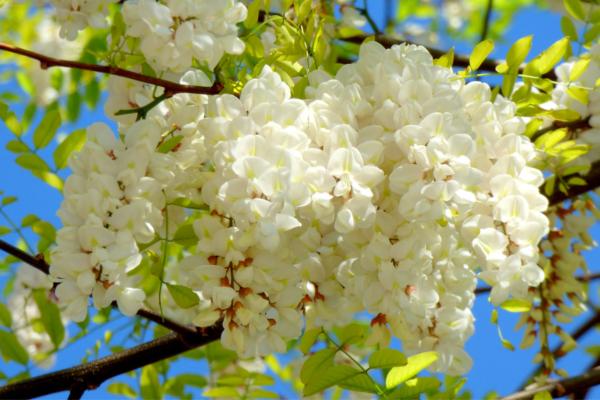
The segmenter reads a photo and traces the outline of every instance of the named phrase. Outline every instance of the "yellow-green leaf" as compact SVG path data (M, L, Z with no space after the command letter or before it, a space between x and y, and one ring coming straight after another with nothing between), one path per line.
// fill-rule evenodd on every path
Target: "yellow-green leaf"
M68 160L71 154L75 151L79 151L83 146L85 142L86 138L86 129L78 129L69 134L62 142L58 145L53 154L54 162L57 168L59 169L66 168Z
M335 365L328 368L320 370L318 374L314 375L311 379L306 382L303 392L304 396L310 396L342 382L353 377L363 373L362 371L347 365Z
M583 21L585 20L585 13L582 4L580 0L563 0L563 3L568 13L576 19Z
M373 353L369 359L369 367L373 369L378 368L382 369L385 368L390 368L398 366L402 366L407 364L407 360L403 353L397 350L393 349L381 349Z
M12 360L17 362L23 365L27 364L29 360L28 354L19 342L14 334L6 331L0 330L0 352L5 359Z
M531 308L531 304L529 301L522 299L509 299L502 303L500 307L505 310L510 312L517 313L521 313L529 311Z
M569 76L569 80L572 81L576 81L585 71L588 67L590 63L591 59L589 58L582 58L575 62L575 63L572 68Z
M406 365L392 368L389 372L386 378L386 388L391 389L412 378L420 372L435 362L438 358L438 353L431 351L408 357Z
M561 19L561 25L562 31L564 35L569 37L571 41L577 41L578 37L577 30L571 19L564 15Z
M301 369L300 376L301 381L306 384L309 381L322 369L325 369L333 365L333 358L337 352L337 348L325 348L311 355L304 363Z
M50 143L57 131L61 124L61 118L59 110L55 107L53 107L45 114L40 123L35 130L33 134L33 141L34 145L37 149L46 147Z
M551 70L564 56L566 52L568 46L569 40L568 38L563 38L553 44L532 61L533 68L541 75L545 74Z
M552 397L549 391L542 391L537 393L536 393L533 398L533 400L552 400Z
M313 328L305 331L301 339L298 347L304 354L308 353L313 345L316 341L318 337L321 332L321 328Z
M511 47L507 55L507 59L506 61L510 69L516 72L520 66L525 60L531 48L532 42L532 36L530 35L522 38L516 41Z
M452 67L454 60L454 48L451 48L449 51L437 59L435 59L433 63L438 66L446 68L452 68Z
M182 308L189 308L195 306L199 304L199 298L197 294L189 288L181 285L171 284L167 284L168 289L175 302Z
M473 50L470 56L469 61L469 65L472 70L477 70L488 56L492 52L494 48L494 43L491 39L487 39L477 44Z

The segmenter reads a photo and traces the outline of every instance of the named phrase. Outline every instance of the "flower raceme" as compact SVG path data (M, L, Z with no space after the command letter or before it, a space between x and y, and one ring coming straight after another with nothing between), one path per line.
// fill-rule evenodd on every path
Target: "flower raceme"
M478 82L464 83L449 69L434 65L431 55L421 46L399 45L387 50L373 42L362 45L357 63L343 66L334 77L318 69L310 75L305 99L292 98L289 87L267 65L259 76L246 84L239 97L178 94L152 109L145 120L121 122L120 140L103 124L88 128L88 144L71 160L72 176L67 179L60 214L64 227L59 231L50 274L58 284L56 294L69 319L84 319L90 294L98 308L115 301L127 316L144 307L156 309L180 321L202 327L223 321L222 343L246 358L285 350L287 341L299 337L303 328L328 327L350 321L357 312L366 311L375 315L372 341L386 345L391 333L400 338L407 353L435 350L441 355L434 368L453 374L463 374L472 364L463 344L472 335L474 290L478 276L493 287L490 300L498 305L510 297L522 298L545 278L538 264L538 244L548 230L547 201L537 190L543 182L542 172L530 166L537 153L523 133L524 122L515 115L515 105L498 95L494 100L488 85ZM172 288L190 288L192 300L183 306ZM131 22L131 29L143 32L149 25ZM139 86L115 89L140 93ZM157 10L155 28L160 26L162 14ZM158 285L146 285L151 274Z

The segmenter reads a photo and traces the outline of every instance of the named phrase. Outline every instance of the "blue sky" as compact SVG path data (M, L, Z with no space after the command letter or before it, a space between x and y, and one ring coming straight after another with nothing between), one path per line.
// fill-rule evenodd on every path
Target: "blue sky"
M532 362L535 347L526 351L511 352L503 348L498 338L496 327L489 323L491 308L484 296L480 296L475 304L476 332L467 345L467 350L474 359L474 366L468 376L467 387L474 394L474 398L480 398L490 390L495 390L502 394L507 394L514 391L535 366ZM11 195L19 195L19 202L10 206L7 210L16 222L29 213L36 213L58 226L59 221L55 214L60 204L60 196L58 192L50 188L14 164L14 157L6 151L2 150L0 154L0 170L3 178L0 182L0 189ZM561 37L560 27L560 16L554 13L530 8L522 11L516 15L503 43L497 43L493 56L500 58L505 54L513 41L530 33L534 35L532 54L537 54ZM579 349L561 361L561 366L573 373L581 372L592 359L581 350L591 344L600 344L598 331L594 330L585 337ZM98 334L61 352L60 357L54 369L64 368L78 363L88 347L92 347L101 334ZM521 332L514 332L513 326L518 318L514 315L502 312L500 318L503 334L516 345L521 341ZM180 371L190 372L205 368L204 362L189 360L177 363L174 368ZM101 109L87 113L77 126L84 126L94 121L104 120ZM383 18L382 2L370 1L373 19L381 22ZM596 271L600 253L592 250L587 257L591 269ZM105 384L98 390L86 393L85 398L106 398ZM456 48L457 53L468 54L472 47L472 43L457 43ZM0 130L0 145L2 149L10 138L6 131ZM116 329L128 323L125 317L111 323L111 328ZM289 387L279 386L277 390L290 396ZM593 300L597 300L597 286L591 290ZM597 226L593 230L594 237L600 237L600 232ZM48 397L50 398L66 398L64 393ZM50 155L52 148L41 154ZM73 127L66 127L65 132L70 132ZM14 235L7 238L14 241ZM7 222L0 220L0 225ZM600 397L600 390L595 394ZM19 370L11 368L15 373ZM117 342L123 337L117 337Z

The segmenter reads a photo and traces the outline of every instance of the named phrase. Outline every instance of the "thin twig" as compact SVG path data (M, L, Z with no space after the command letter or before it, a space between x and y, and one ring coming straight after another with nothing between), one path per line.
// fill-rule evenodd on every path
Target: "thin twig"
M42 69L47 69L53 67L63 67L96 72L113 75L165 88L165 93L172 95L179 93L210 94L219 94L223 88L222 84L218 82L210 87L206 87L182 84L146 75L114 66L109 66L93 64L70 60L59 59L47 56L46 55L5 43L0 42L0 50L18 54L33 59L38 60Z
M488 0L487 3L486 9L483 21L482 29L480 37L480 42L484 41L487 38L490 24L491 20L491 16L493 8L493 0Z
M32 256L24 251L0 239L0 250L1 250L24 262L33 267L46 274L49 274L49 265L45 261L42 256Z
M222 325L218 324L203 330L201 334L191 336L174 333L170 333L162 337L132 348L88 363L54 372L0 387L0 399L10 399L33 398L63 391L82 390L93 390L109 379L128 372L181 354L187 351L210 343L219 339L222 331Z
M595 368L581 375L561 380L553 381L538 387L521 391L505 397L502 400L524 400L533 398L538 393L546 391L550 392L552 398L556 398L565 396L583 389L590 388L596 385L600 384L600 368Z

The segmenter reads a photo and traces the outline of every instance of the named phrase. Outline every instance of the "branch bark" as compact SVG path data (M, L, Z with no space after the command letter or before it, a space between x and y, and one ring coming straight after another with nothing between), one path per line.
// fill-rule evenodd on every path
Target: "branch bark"
M187 351L207 344L219 339L223 328L219 324L203 330L201 334L191 335L182 335L175 333L171 333L159 338L124 351L81 365L36 377L0 387L0 399L23 399L36 397L64 391L71 391L71 394L79 394L87 390L93 390L109 379L119 375L181 354Z
M80 62L76 61L53 58L40 53L25 49L6 43L0 42L0 50L9 52L33 59L38 60L42 69L47 69L53 67L63 67L90 71L117 76L157 86L164 88L169 97L178 93L209 94L218 94L223 89L223 85L218 82L210 87L206 87L182 84L146 75L114 66L107 66Z
M549 382L548 384L518 392L503 398L503 400L523 400L533 398L537 393L545 391L550 392L552 398L556 398L568 395L575 392L592 387L596 385L600 384L600 367L597 367L581 375L561 380Z

